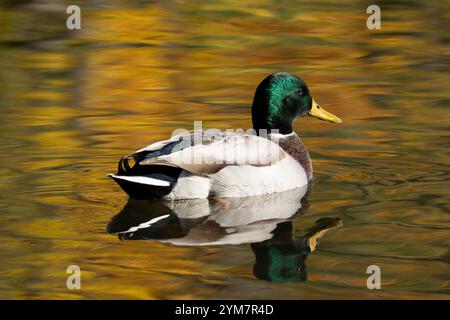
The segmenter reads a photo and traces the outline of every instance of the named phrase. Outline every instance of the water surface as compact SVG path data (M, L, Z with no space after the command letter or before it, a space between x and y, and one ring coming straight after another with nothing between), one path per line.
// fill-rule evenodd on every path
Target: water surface
M308 299L449 298L449 122L450 62L448 1L382 1L382 30L372 31L365 27L367 2L361 1L301 1L296 3L273 1L166 1L162 3L118 1L78 1L82 7L82 30L70 32L65 29L65 1L20 1L2 5L0 18L0 212L0 298L57 299L96 299L269 298ZM163 204L132 202L105 174L115 171L118 157L168 136L177 128L191 129L195 120L202 120L205 128L250 128L250 107L256 85L268 74L284 70L300 75L308 84L316 100L326 109L340 116L345 122L340 126L308 118L298 120L295 127L313 157L315 179L312 193L298 215L262 223L258 242L181 245L158 241L171 235L179 238L194 230L198 238L224 229L218 223L174 218L161 234L143 232L125 237L107 232L119 214L123 229L152 218L155 212L173 214L173 209ZM82 290L69 291L66 287L66 267L75 264L82 269ZM287 266L301 266L301 273L285 267L284 277L266 277L270 268L269 250ZM382 290L367 290L367 266L379 265L382 272ZM311 237L322 230L318 244L311 250Z

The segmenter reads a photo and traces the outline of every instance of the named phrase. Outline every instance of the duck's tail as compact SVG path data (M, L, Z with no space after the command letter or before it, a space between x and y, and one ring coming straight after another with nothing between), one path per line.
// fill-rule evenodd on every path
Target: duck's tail
M159 164L143 166L139 165L139 161L145 156L138 153L130 156L126 156L121 158L118 165L118 170L117 174L108 174L107 176L113 179L131 198L142 199L159 199L170 193L178 178L182 169L177 167L162 165ZM131 167L130 160L135 161Z

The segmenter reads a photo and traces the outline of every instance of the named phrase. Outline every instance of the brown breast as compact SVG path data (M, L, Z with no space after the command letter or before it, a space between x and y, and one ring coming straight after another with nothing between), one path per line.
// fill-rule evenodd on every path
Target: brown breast
M279 145L289 154L301 164L305 171L307 175L308 181L312 181L313 173L312 164L310 156L306 148L301 140L298 135L294 133L286 137L279 138Z

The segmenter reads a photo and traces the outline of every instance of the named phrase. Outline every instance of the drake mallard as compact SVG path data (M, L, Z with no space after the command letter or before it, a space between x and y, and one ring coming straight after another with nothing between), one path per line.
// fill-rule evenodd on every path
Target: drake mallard
M157 142L121 158L119 162L117 174L109 174L130 197L144 199L157 199L161 198L171 200L215 197L217 199L232 197L245 197L286 191L308 185L313 176L312 164L308 151L297 134L293 131L292 126L296 118L310 115L326 121L341 123L341 119L323 109L314 101L308 88L304 81L294 74L282 72L269 75L259 84L255 92L252 109L253 134L222 132L213 130L199 131L188 131L175 135L167 140Z

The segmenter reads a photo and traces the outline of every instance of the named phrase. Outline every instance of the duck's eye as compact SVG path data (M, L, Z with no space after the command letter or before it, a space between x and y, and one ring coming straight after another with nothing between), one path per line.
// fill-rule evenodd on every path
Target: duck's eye
M302 88L298 88L297 90L297 94L301 96L302 94L303 96L303 89Z

